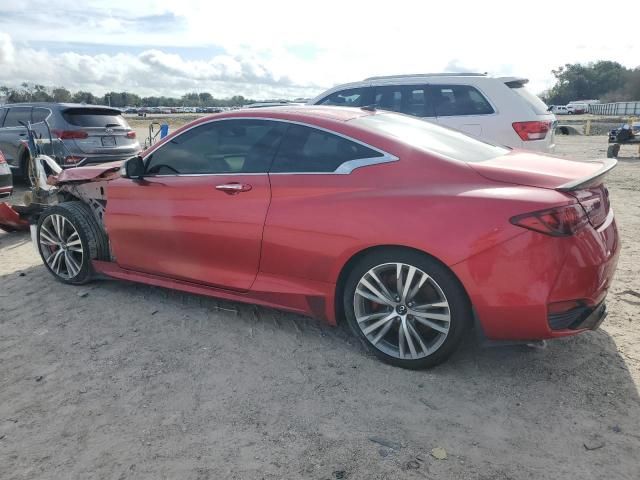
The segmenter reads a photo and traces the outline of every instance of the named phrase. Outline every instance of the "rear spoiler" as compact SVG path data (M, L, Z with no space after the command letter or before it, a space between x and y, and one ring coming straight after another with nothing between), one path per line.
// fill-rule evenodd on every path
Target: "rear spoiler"
M518 88L522 87L529 82L529 79L520 77L501 77L497 79L501 81L510 88Z
M573 191L578 189L585 188L595 185L611 170L617 165L617 160L614 158L609 158L602 160L603 166L590 176L575 180L562 185L556 188L556 190L563 192Z

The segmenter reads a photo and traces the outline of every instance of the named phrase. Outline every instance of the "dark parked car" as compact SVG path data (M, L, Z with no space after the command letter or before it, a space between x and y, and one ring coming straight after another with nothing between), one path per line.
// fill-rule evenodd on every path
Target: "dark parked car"
M62 167L76 166L81 163L101 163L127 159L142 150L136 138L136 132L132 130L118 109L104 106L77 104L47 103L6 104L0 108L0 147L14 175L26 176L28 162L27 131L24 125L28 122L35 124L34 129L46 141L49 137L49 129L54 143L44 150L55 158ZM46 128L45 120L50 128Z
M2 151L0 151L0 200L7 198L11 195L13 186L12 181L12 176L11 171L6 161Z

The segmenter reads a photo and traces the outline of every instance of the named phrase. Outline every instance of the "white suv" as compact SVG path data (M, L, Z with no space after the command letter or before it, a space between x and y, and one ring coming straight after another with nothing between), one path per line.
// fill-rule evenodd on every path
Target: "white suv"
M464 132L495 144L550 153L555 148L554 131L557 123L555 117L541 100L525 88L528 79L513 77L490 77L484 74L460 74L431 74L371 77L363 81L341 85L328 90L309 102L314 105L336 105L356 107L372 107L399 112L423 118Z

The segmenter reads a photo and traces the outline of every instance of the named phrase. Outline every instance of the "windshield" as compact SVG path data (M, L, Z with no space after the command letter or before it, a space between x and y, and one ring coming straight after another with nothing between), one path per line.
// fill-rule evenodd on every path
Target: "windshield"
M115 127L130 128L126 121L122 116L119 111L106 109L76 108L74 109L68 109L63 112L63 116L66 121L72 125L83 127Z
M507 154L510 150L505 147L496 146L476 139L456 130L445 128L425 120L417 119L413 117L390 113L384 113L360 117L351 121L354 123L359 124L366 128L395 137L412 146L438 155L466 162L478 162L487 160Z

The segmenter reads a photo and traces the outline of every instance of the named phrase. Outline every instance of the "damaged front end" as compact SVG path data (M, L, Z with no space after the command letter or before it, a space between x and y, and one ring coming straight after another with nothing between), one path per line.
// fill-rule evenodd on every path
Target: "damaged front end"
M15 199L12 203L6 202L0 203L0 228L7 231L32 229L34 231L41 213L48 207L64 202L78 200L89 206L99 224L106 235L103 220L107 201L106 192L106 183L120 176L120 170L121 162L113 162L104 164L79 167L63 170L52 157L43 153L41 148L42 142L36 136L31 125L27 125L29 141L29 151L33 153L29 158L28 175L31 188L25 192L22 199Z

